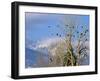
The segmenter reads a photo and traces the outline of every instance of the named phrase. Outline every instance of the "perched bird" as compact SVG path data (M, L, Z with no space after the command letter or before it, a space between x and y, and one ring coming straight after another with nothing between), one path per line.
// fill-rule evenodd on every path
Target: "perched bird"
M77 30L77 35L79 33Z
M79 34L82 35L83 35L83 33Z
M74 29L74 25L72 28Z
M69 36L69 34L66 35Z
M87 33L87 31L84 32Z
M84 40L87 41L87 39Z
M81 26L82 28L84 27L82 26Z
M53 61L51 57L50 59L51 63Z
M69 25L64 25L67 26Z
M88 28L86 31L88 32Z

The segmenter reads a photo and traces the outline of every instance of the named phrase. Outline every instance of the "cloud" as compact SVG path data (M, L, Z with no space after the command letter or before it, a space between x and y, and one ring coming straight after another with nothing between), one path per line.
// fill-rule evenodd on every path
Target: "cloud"
M43 47L47 47L58 42L62 40L62 39L58 37L54 38L56 37L52 38L48 38L44 40L40 41L38 46L39 48Z
M59 43L64 42L65 42L64 39L66 38L62 37L64 38L57 37L54 37L50 38L46 38L39 41L34 42L30 41L28 42L27 40L26 44L26 48L27 47L31 49L38 50L40 48L48 48L52 46L54 46ZM78 41L76 40L77 41L73 41L72 44L74 48L76 48L78 44ZM88 41L84 43L84 47L85 46L89 48L89 41Z
M38 50L40 48L47 48L51 46L52 45L54 45L58 43L59 42L64 41L63 38L55 37L51 37L53 38L47 38L40 41L38 41L34 43L30 43L28 42L27 46L28 48L36 50L37 49Z

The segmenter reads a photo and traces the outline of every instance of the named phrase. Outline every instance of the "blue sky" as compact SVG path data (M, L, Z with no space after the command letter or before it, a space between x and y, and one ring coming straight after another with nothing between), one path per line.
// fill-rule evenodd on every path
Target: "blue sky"
M37 58L38 56L37 55L40 55L38 54L39 53L41 54L42 53L45 55L49 54L49 52L47 50L49 46L52 46L52 44L55 44L56 42L59 41L59 38L61 38L61 39L65 37L64 31L63 30L64 30L64 28L68 28L73 26L78 27L77 30L78 31L80 32L83 31L83 28L81 26L86 27L86 29L88 29L89 30L89 16L88 15L74 15L74 14L34 13L34 12L25 12L25 47L26 49L25 49L26 57L25 58L26 59L25 63L26 63L25 65L26 65L26 67L29 67L32 66L33 67L34 64L39 64L37 63ZM44 47L47 48L46 50L41 50L39 48L44 48ZM73 43L76 44L76 41L77 41L76 38L74 38L74 42ZM84 63L85 61L89 62L89 58L87 58L87 60L84 60ZM87 37L89 39L89 33L87 34ZM74 35L77 35L77 33L75 32ZM65 25L68 25L67 27ZM46 62L49 62L46 60ZM67 30L67 32L69 31ZM40 53L40 51L42 52ZM47 53L47 54L44 53ZM45 57L45 56L42 56ZM36 65L39 66L39 65ZM60 35L62 35L60 36ZM27 49L27 48L29 48ZM88 43L87 43L88 44ZM39 52L38 52L39 51ZM87 63L86 64L87 64ZM43 65L43 64L42 64Z
M82 15L66 14L61 14L45 13L38 13L30 12L26 12L25 15L25 36L26 42L29 41L31 41L35 43L35 42L47 39L48 38L52 38L57 37L57 33L61 34L62 36L63 37L64 37L63 30L62 32L64 25L65 27L65 23L66 24L70 26L79 26L79 28L76 30L81 31L83 30L80 28L80 26L84 26L88 28L86 29L89 29L89 16L87 15ZM59 26L59 27L56 26L60 25Z

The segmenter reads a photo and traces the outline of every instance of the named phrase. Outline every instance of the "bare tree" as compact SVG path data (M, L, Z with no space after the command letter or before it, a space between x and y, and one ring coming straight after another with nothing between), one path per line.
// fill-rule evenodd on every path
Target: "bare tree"
M56 33L56 36L60 38L62 38L62 36L64 36L63 41L64 39L65 44L64 46L66 47L66 51L64 52L62 51L64 51L61 44L58 44L55 51L56 55L57 56L51 57L55 60L52 60L56 62L53 64L59 65L60 62L62 64L60 65L67 66L79 66L81 64L81 60L87 56L89 52L88 53L89 49L89 31L88 26L87 28L84 24L84 26L79 26L81 25L76 24L76 19L78 19L74 16L75 17L70 18L72 19L66 20L66 17L63 23L60 22L60 24L57 24L56 27L60 29L62 31L62 35L61 33Z
M89 50L89 47L87 47L86 42L89 41L88 35L89 33L88 34L89 30L86 28L88 27L78 26L81 27L81 31L78 30L78 27L72 26L71 27L67 25L65 25L65 29L64 30L66 33L64 41L67 43L65 44L67 49L65 50L67 50L65 54L64 53L63 62L63 66L76 66L80 65L80 60L86 56L87 54L87 50ZM77 41L76 47L74 47L74 41L76 43ZM58 55L62 55L61 54L59 51L60 54ZM59 36L59 35L60 34L56 35ZM76 50L76 52L73 51ZM59 50L58 47L57 49Z

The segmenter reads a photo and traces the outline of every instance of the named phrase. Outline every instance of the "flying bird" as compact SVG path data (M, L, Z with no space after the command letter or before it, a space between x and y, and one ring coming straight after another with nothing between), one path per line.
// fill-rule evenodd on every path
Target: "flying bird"
M51 26L48 26L49 29Z
M58 36L58 32L56 35Z
M58 36L61 37L61 35Z

